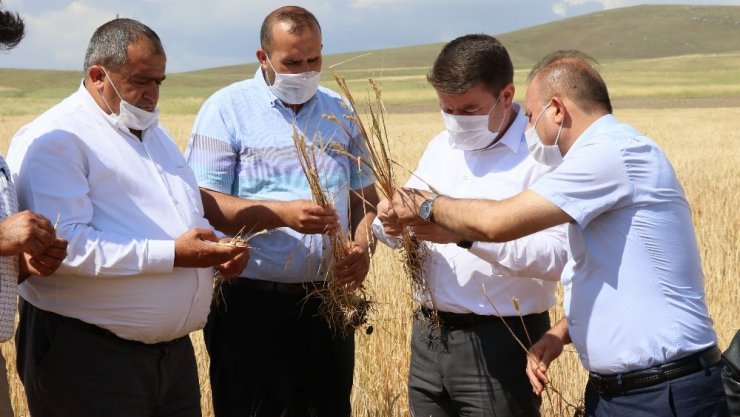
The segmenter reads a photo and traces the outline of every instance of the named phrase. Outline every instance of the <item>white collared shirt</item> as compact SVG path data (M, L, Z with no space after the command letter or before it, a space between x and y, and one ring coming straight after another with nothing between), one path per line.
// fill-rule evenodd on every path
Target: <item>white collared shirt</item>
M670 162L657 144L631 127L620 123L611 115L605 115L592 124L574 143L559 166L532 186L533 190L559 207L575 220L569 224L568 234L571 258L563 271L564 303L571 338L586 369L603 374L623 373L669 362L716 344L716 337L705 301L702 268L689 206Z
M174 239L192 227L212 228L204 218L198 187L192 172L169 135L158 123L142 132L141 141L127 130L115 127L115 117L103 112L82 84L78 91L21 129L12 140L8 158L17 188L20 207L42 213L54 223L58 217L57 234L69 241L68 254L58 271L48 277L31 277L18 287L20 295L38 308L81 320L109 330L122 338L150 343L172 340L203 327L209 310L212 294L212 269L174 268Z
M436 308L441 311L487 315L516 316L543 312L554 306L556 285L567 259L564 225L510 242L502 243L475 242L470 251L453 244L435 244L427 242L430 250L424 266L427 283L430 287ZM444 195L457 198L479 198L500 200L519 194L551 169L535 161L529 154L524 133L528 121L516 104L517 117L502 138L490 150L466 151L450 148L447 131L443 131L431 140L406 186L421 189L429 189L428 184ZM372 227L377 237L391 246L395 243L385 236L380 222L376 219ZM417 294L417 298L428 306L433 307L425 296ZM518 298L520 307L519 313L512 303L512 298Z

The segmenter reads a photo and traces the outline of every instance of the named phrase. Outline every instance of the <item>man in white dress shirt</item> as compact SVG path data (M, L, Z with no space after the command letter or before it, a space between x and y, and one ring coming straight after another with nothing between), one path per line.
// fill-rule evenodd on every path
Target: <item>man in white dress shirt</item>
M517 239L555 225L568 223L569 261L563 273L565 319L557 323L534 346L527 370L536 393L548 382L547 367L563 351L563 345L572 342L590 376L585 392L585 415L599 417L728 416L721 378L722 361L705 300L702 269L689 206L673 169L661 148L653 141L614 118L606 84L585 55L576 51L564 51L549 55L533 69L525 103L527 116L532 127L528 132L542 160L557 167L520 194L499 201L464 199L445 196L433 200L434 223L470 239L499 242ZM419 208L430 195L425 191L406 189L395 193L392 207L402 223L418 221Z
M19 373L26 389L29 407L33 417L58 416L200 416L200 393L194 354L188 334L204 326L212 299L214 265L227 277L242 271L248 258L245 246L222 245L204 216L197 182L176 145L157 120L158 89L165 78L166 57L159 37L148 27L131 19L115 19L96 29L86 52L83 81L78 91L21 129L13 139L7 157L17 183L20 206L59 220L57 233L69 241L68 256L56 273L44 278L31 277L18 288L23 300L17 342Z
M15 189L11 179L11 173L4 159L0 155L0 342L5 342L13 336L15 326L16 308L18 300L16 287L18 282L26 278L29 274L48 275L57 269L66 254L66 241L56 237L53 225L47 218L29 211L18 212L18 207ZM23 39L25 26L23 21L16 13L0 10L0 50L6 51L15 47ZM0 417L13 417L4 357L0 354Z
M431 217L413 225L414 235L429 242L429 254L423 265L429 294L415 294L423 307L413 322L409 384L409 401L412 414L419 416L539 416L540 398L533 394L525 372L526 352L514 338L529 346L549 328L548 310L554 306L556 284L566 260L564 228L559 227L505 244L474 242L435 226ZM446 129L431 140L406 186L427 189L427 184L444 195L471 198L507 198L522 191L551 169L535 161L530 154L524 134L527 123L523 110L514 101L513 66L505 47L495 38L485 35L467 35L449 42L439 54L428 77L437 94ZM392 236L401 232L387 200L379 204L379 212L374 231L381 240L393 246ZM439 330L430 317L435 306L440 320ZM518 298L518 310L512 301Z

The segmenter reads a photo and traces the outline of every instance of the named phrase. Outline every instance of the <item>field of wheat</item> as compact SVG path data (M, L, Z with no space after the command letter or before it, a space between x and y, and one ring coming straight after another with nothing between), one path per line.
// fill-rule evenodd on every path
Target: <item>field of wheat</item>
M706 277L705 282L708 303L719 337L720 348L725 348L740 323L740 308L737 303L740 298L740 217L736 208L740 202L740 119L733 108L679 108L675 109L628 109L615 112L618 118L633 125L654 139L663 146L677 171L692 207ZM397 255L385 248L380 248L375 255L366 286L379 305L370 321L376 331L369 335L358 331L353 397L354 415L366 417L409 416L406 394L406 381L409 362L409 335L412 305ZM392 107L387 122L393 156L402 166L412 169L430 138L443 127L439 113L394 114ZM551 390L543 401L543 416L573 415L567 404L579 404L586 375L571 347L564 353L551 369L552 385L562 396ZM8 364L12 404L16 417L28 417L22 386L15 372L15 354L12 342L0 345ZM203 416L213 416L207 372L207 359L200 332L192 334L200 367ZM182 148L185 144L195 115L162 115L162 121ZM0 116L0 152L5 153L12 133L35 116L28 114L20 116ZM563 316L559 306L550 313L554 321Z

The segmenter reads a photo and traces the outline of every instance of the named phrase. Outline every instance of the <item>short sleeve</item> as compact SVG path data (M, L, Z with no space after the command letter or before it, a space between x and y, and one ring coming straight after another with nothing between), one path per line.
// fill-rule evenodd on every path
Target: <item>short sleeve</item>
M607 141L598 142L597 140L574 149L568 153L561 164L551 172L545 175L532 185L530 189L555 204L572 217L581 228L585 228L591 220L605 212L615 208L631 195L631 188L626 170L622 153L617 147Z
M230 122L228 109L214 96L206 102L198 113L185 153L185 158L193 171L200 187L231 195L236 176L238 153L234 145L233 127Z

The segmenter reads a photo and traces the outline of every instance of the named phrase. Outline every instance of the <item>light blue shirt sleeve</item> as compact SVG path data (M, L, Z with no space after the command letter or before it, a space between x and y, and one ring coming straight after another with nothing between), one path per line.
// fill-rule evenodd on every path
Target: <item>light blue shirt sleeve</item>
M199 186L229 195L234 191L237 178L237 168L238 154L234 146L234 135L229 126L230 115L223 113L229 109L215 104L212 97L203 106L197 116L185 153L185 158L196 176Z
M544 176L531 186L531 190L539 194L559 207L573 218L580 228L584 228L595 218L607 211L617 208L631 194L631 188L621 153L618 148L608 143L595 140L583 145L578 149L571 149L559 167Z

